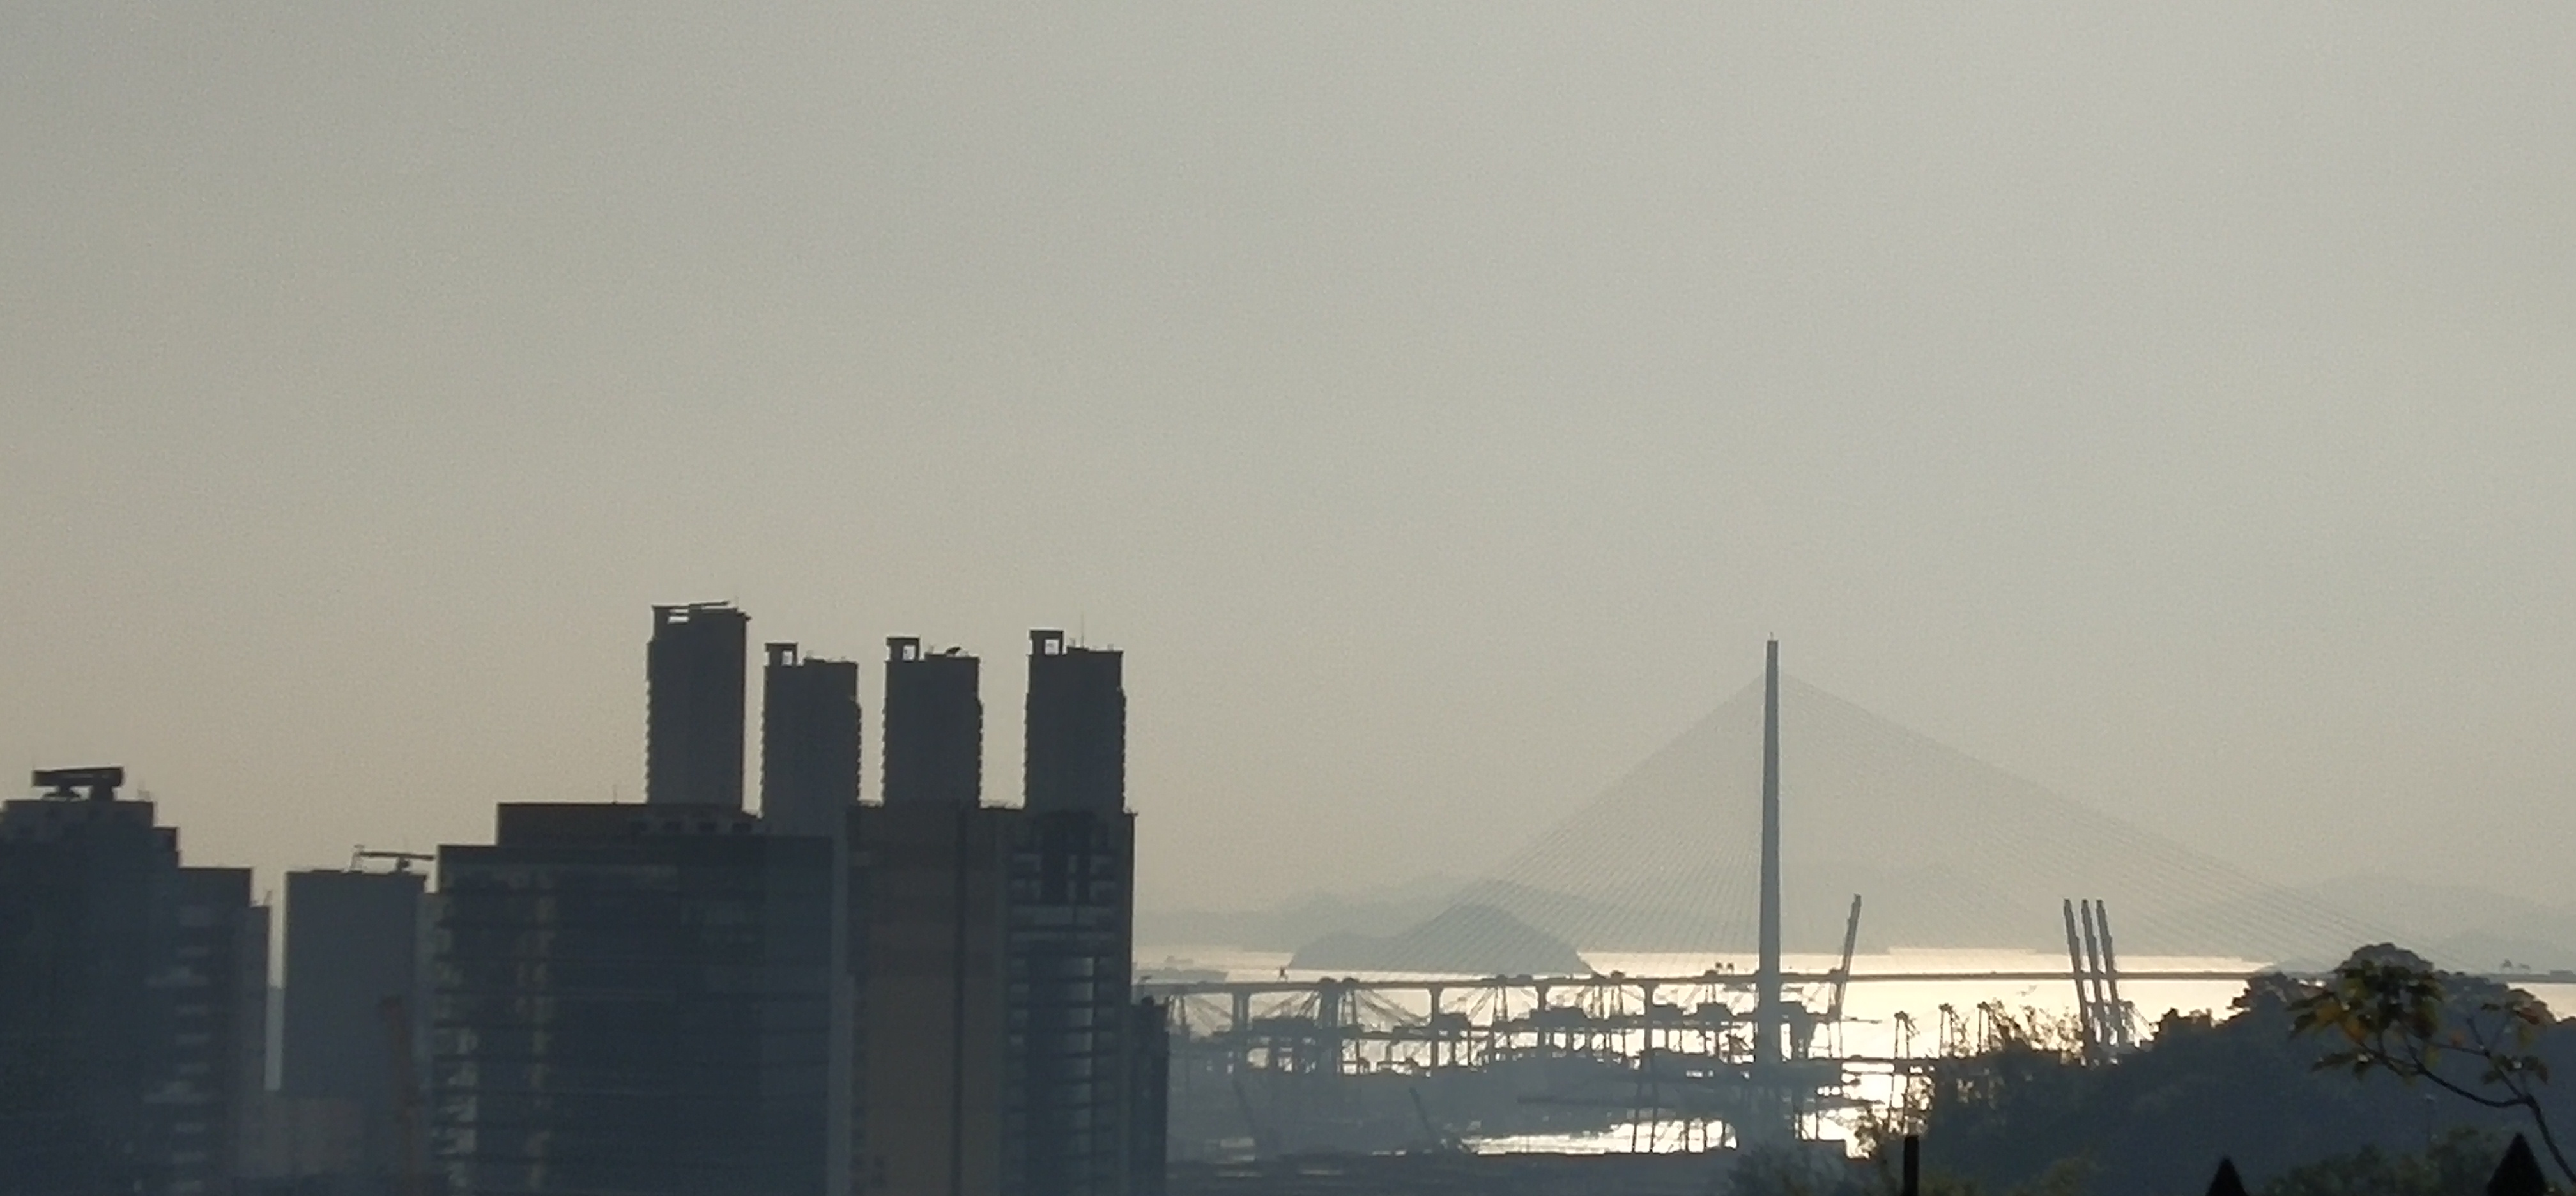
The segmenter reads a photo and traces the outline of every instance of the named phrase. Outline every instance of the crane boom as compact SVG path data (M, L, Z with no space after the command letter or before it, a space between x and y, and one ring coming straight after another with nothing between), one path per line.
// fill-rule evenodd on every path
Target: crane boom
M1826 1021L1839 1021L1844 1009L1846 992L1851 978L1862 907L1862 896L1855 893L1850 907L1839 965L1833 974L1833 986Z
M407 851L374 849L358 846L352 851L350 871L360 871L366 861L390 861L397 873L410 873L414 864L434 864L437 858L435 854Z

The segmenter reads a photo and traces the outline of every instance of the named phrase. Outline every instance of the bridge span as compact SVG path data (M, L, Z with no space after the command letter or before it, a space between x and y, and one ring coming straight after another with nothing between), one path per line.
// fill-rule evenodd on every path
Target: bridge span
M1147 970L1135 984L1138 994L1166 999L1223 995L1270 996L1289 994L1313 995L1324 991L1437 993L1499 988L1569 991L1608 986L1654 989L1715 988L1753 990L1758 980L1753 973L1711 972L1694 975L1645 976L1619 972L1475 977L1465 976L1404 976L1289 978L1241 980L1157 979ZM2069 980L2068 970L1959 970L1856 973L1846 978L1832 972L1783 973L1785 985L1802 986L1888 982L1945 983L2025 983ZM2203 970L2119 970L2122 981L2246 981L2263 970L2236 968ZM2557 976L2509 976L2508 979L2553 981ZM2576 983L2576 973L2564 978Z

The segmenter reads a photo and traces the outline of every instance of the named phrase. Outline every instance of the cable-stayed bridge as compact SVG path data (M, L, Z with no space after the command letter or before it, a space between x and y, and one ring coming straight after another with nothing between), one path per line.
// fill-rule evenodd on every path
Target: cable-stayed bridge
M1140 987L1173 1003L1176 1096L1199 1084L1228 1086L1248 1134L1277 1141L1328 1105L1346 1133L1372 1084L1442 1082L1455 1102L1489 1099L1496 1084L1528 1101L1592 1105L1729 1132L1809 1133L1813 1117L1847 1104L1854 1067L1908 1076L1975 1045L1964 1008L1942 1003L1933 1051L1863 1057L1840 1050L1845 990L1871 980L2070 980L2085 1053L2112 1053L2132 1041L2133 1012L2116 998L2118 978L2231 980L2272 962L2314 968L2380 936L2353 918L1915 733L1777 671L1772 668L1623 778L1456 895L1452 906L1491 906L1596 956L1626 952L1756 956L1750 971L1716 963L1693 975L1441 976L1437 960L1385 959L1380 976L1144 982ZM2068 970L1855 976L1852 952L1862 934L1880 946L2067 949ZM2112 963L2107 910L2118 913L2120 953L2211 961L2127 971ZM1839 943L1841 967L1801 974L1784 968L1784 953L1830 954ZM1526 933L1506 920L1467 918L1468 935ZM1434 1133L1418 1088L1407 1088L1426 1133ZM2085 909L2080 946L2072 897L2102 901ZM1492 954L1473 942L1446 944L1467 957Z
M1865 944L1901 947L2055 948L2062 898L2098 897L2119 915L2122 946L2128 953L2322 964L2382 935L2351 917L1897 725L1786 675L1780 686L1780 777L1783 931L1790 952L1829 953L1840 940L1849 899L1866 896ZM1458 903L1495 906L1588 952L1645 951L1752 952L1757 946L1763 688L1758 678L1594 799L1572 812L1457 896Z

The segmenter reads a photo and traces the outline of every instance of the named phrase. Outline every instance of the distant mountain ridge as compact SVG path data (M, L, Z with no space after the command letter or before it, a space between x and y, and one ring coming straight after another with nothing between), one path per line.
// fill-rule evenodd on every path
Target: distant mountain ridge
M2576 910L2548 905L2472 886L2375 874L2356 874L2323 881L2292 890L2383 930L2385 939L2407 947L2445 968L2492 973L2510 966L2538 970L2576 969ZM2218 906L2204 915L2221 919L2238 916L2234 909ZM2332 960L2310 959L2296 962L2323 963Z
M1609 915L1652 930L1661 921L1660 939L1684 940L1691 918L1682 911L1597 911L1573 897L1523 889L1504 883L1445 879L1395 890L1362 891L1346 895L1313 894L1265 911L1139 911L1139 941L1162 945L1224 946L1283 952L1334 934L1367 934L1424 921L1464 900L1528 911L1520 920L1533 925L1579 925ZM2404 945L2449 969L2491 972L2508 963L2541 971L2576 968L2576 911L2477 888L2374 875L2354 875L2282 890L2346 913L2357 924L2377 925L2384 939ZM1896 939L1864 918L1863 951L1922 945ZM2242 911L2213 905L2197 915L2219 921L2243 916ZM2283 956L2291 964L2324 967L2333 959Z
M1580 974L1589 968L1578 952L1570 945L1488 904L1458 904L1395 934L1381 937L1353 931L1331 932L1298 949L1288 966L1299 969L1431 973L1479 976Z
M1396 886L1337 893L1306 892L1265 908L1233 910L1161 909L1143 908L1138 911L1136 933L1139 941L1173 946L1227 946L1260 951L1292 951L1326 933L1381 931L1390 926L1412 926L1448 908L1469 880L1453 877L1428 877Z

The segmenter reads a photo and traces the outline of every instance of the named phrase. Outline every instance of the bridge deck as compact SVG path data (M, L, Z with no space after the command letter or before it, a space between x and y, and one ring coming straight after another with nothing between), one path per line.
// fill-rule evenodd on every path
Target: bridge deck
M1645 976L1614 973L1589 973L1576 975L1534 976L1272 979L1216 981L1182 981L1140 980L1135 987L1139 994L1153 996L1275 995L1330 990L1350 992L1417 992L1504 988L1522 989L1643 988L1752 988L1756 980L1752 973L1710 973L1674 976ZM1940 983L1976 982L2019 983L2066 981L2071 977L2067 971L1942 971L1856 973L1848 979L1853 984L1895 982ZM2241 969L2122 971L2116 973L2121 982L2190 981L2243 982L2260 972ZM1784 973L1783 983L1794 985L1825 985L1840 979L1834 973ZM2548 977L2523 977L2527 980L2544 980Z

